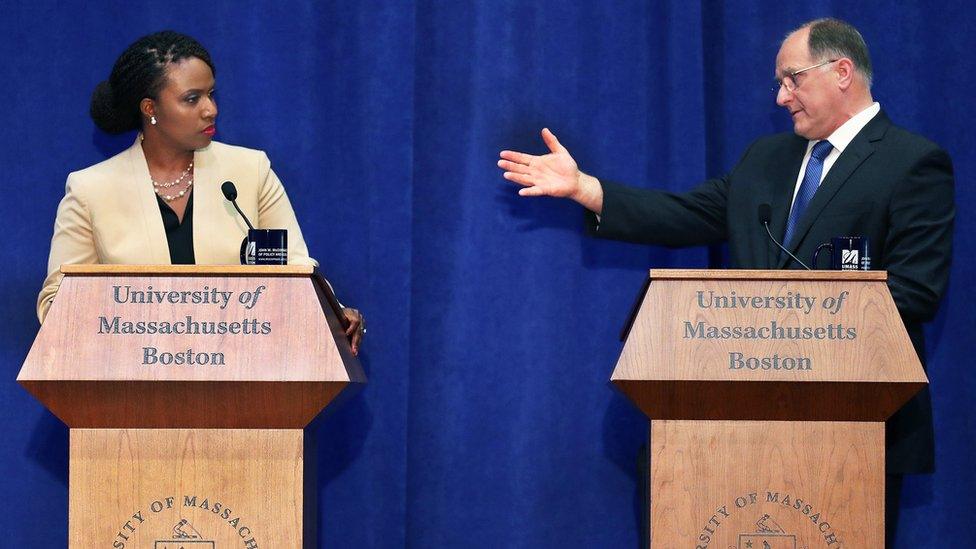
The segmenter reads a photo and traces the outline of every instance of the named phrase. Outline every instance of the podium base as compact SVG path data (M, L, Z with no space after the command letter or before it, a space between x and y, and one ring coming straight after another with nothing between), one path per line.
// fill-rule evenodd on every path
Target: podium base
M884 547L884 423L876 422L714 421L686 421L656 420L651 422L650 458L651 510L651 546L726 549L810 549L824 547L871 548Z
M172 429L70 429L69 522L69 548L76 549L99 547L118 549L187 549L303 547L303 430Z

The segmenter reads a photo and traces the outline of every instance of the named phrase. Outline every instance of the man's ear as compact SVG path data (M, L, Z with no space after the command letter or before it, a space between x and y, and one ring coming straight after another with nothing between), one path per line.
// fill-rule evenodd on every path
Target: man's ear
M855 69L852 61L848 58L842 58L835 62L835 74L837 74L837 79L839 87L843 90L847 90L852 85L854 76Z

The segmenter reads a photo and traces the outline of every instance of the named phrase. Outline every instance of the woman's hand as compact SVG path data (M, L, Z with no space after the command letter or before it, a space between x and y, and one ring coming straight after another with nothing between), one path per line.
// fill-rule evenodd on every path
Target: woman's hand
M342 313L348 322L348 326L345 331L345 335L349 339L353 355L358 356L359 347L366 332L364 316L359 311L353 308L346 307L342 309Z

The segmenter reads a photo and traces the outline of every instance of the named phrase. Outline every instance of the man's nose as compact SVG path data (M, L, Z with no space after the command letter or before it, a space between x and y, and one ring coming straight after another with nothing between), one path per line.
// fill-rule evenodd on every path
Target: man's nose
M776 102L778 106L784 107L794 98L793 93L788 90L786 86L780 84L776 97Z

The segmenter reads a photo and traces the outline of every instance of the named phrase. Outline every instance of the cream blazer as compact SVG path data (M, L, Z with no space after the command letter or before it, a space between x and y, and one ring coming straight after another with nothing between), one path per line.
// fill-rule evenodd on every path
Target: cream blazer
M37 300L37 315L42 322L58 290L62 277L59 268L63 264L170 264L168 242L141 143L139 137L130 148L111 158L85 169L69 174L64 197L58 206L48 263L47 275ZM288 230L288 256L290 264L318 265L310 256L295 215L282 184L272 169L268 157L261 151L212 142L209 147L194 152L193 219L193 248L197 265L240 264L240 245L247 232L247 225L222 193L220 187L224 181L233 181L238 191L237 202L256 228L283 228Z

